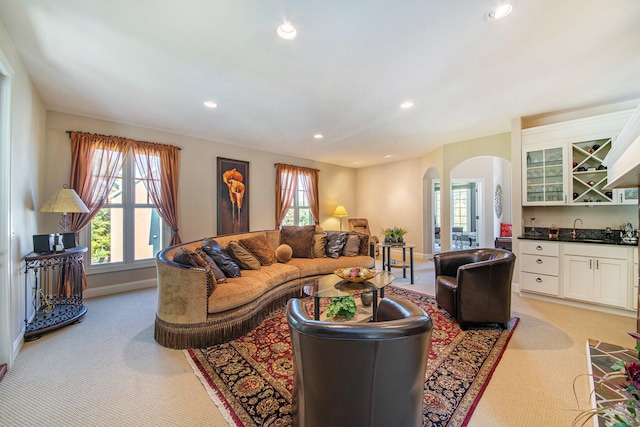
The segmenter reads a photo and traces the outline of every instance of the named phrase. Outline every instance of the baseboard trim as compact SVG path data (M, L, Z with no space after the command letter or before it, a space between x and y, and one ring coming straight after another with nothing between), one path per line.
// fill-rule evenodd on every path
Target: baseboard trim
M636 318L636 312L630 310L619 308L586 303L550 296L527 292L528 291L520 290L520 296L524 298L528 298L568 306L586 309L588 310L597 311L621 316Z
M9 361L8 368L12 368L18 355L20 352L24 344L25 325L23 325L21 331L14 341L13 344L13 359ZM34 312L29 319L29 322L31 322L35 316Z
M131 291L155 287L157 286L157 279L155 278L137 281L93 288L89 288L83 291L83 298L86 299L109 295Z

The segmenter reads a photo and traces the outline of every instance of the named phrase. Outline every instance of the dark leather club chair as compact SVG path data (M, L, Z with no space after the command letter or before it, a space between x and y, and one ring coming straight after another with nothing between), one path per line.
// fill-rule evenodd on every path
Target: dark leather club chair
M456 319L464 331L471 323L497 323L505 328L511 316L511 285L515 260L515 256L511 251L489 248L480 248L442 253L434 255L435 273L436 277L435 286L436 299L438 306L443 308Z
M378 321L367 323L314 321L301 299L290 299L287 305L287 314L294 356L293 417L294 425L302 427L371 427L405 426L414 427L423 425L424 382L433 325L431 318L420 308L409 301L388 297L380 301L377 316Z

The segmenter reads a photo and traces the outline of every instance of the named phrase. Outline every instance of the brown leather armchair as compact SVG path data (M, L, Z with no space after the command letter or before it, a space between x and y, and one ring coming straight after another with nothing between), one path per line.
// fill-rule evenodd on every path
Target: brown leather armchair
M370 256L374 257L373 253L374 253L371 249L375 248L375 257L379 255L379 249L377 245L379 242L379 238L371 233L368 222L367 218L348 218L349 230L352 231L362 233L370 236L370 245L372 246L370 249Z
M432 319L420 308L409 301L388 297L380 300L376 322L363 323L349 322L339 323L313 320L302 301L294 298L287 303L287 314L294 356L293 415L295 425L303 427L346 426L352 427L423 426L424 381L433 327Z
M438 306L443 308L457 320L463 330L468 328L470 323L497 323L505 328L511 316L511 284L516 255L507 250L487 248L479 248L443 253L434 255L436 281L435 286L436 299Z

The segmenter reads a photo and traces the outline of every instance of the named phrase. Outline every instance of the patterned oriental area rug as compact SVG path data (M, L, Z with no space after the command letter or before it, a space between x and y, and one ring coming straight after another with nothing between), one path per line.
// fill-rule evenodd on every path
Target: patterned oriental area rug
M202 349L184 350L187 358L197 376L230 425L235 426L292 426L291 412L293 371L290 337L284 308L276 311L258 327L244 336L231 342ZM462 331L454 320L446 313L438 309L434 297L423 294L390 286L386 288L386 294L408 299L420 306L430 315L434 323L430 354L424 386L424 426L451 427L461 427L466 426L504 351L519 319L512 317L506 330L491 325Z

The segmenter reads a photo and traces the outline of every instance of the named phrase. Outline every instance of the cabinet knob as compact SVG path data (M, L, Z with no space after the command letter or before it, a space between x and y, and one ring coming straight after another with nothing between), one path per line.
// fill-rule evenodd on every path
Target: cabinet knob
M540 259L537 259L536 262L537 264L541 264L544 262Z
M538 245L537 247L536 245L536 250L540 250L538 251L542 250L542 246Z
M537 277L536 280L537 283L541 283L542 281L543 280L539 277Z

